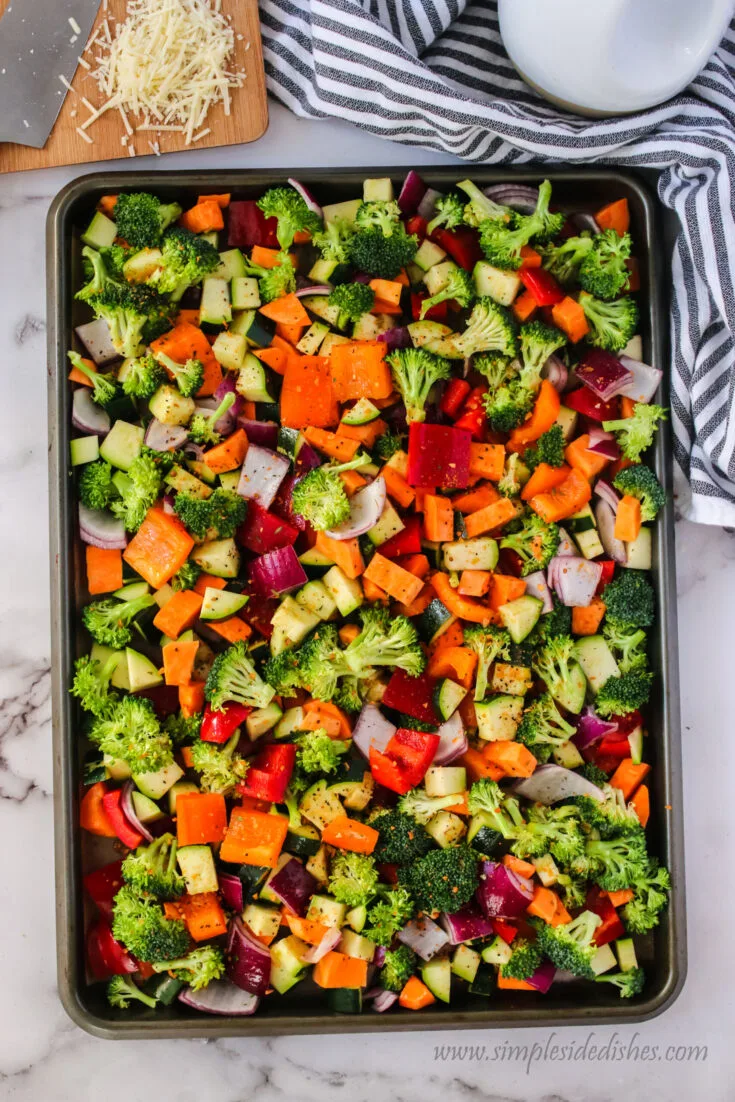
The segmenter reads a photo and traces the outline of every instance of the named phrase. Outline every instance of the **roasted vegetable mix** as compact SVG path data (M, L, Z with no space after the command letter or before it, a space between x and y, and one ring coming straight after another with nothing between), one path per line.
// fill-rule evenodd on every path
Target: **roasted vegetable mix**
M92 313L69 354L75 436L71 444L89 596L81 617L90 647L78 658L72 686L86 749L80 825L110 842L110 862L86 874L85 887L97 910L87 932L88 970L115 1008L146 1015L177 1000L202 1012L248 1014L299 984L319 986L334 1013L403 1011L520 991L541 998L559 970L634 999L646 986L636 953L668 904L670 877L650 849L646 713L654 678L646 643L656 612L651 580L651 528L666 496L645 456L666 411L655 402L661 373L644 363L637 330L637 272L624 199L581 221L556 209L548 180L507 207L467 179L437 197L411 172L397 197L388 179L365 179L362 197L324 207L296 180L251 199L203 196L191 211L151 194L104 196L85 232L79 297Z

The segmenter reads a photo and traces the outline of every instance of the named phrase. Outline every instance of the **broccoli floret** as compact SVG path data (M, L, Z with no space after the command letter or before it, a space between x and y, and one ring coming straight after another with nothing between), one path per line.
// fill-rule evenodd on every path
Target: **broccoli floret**
M104 262L110 277L116 280L123 281L125 278L124 270L124 265L127 260L132 254L132 250L119 244L112 244L114 245L101 247L98 251Z
M367 912L367 928L363 931L364 935L377 944L383 946L389 946L395 935L414 915L416 908L415 902L409 891L402 885L391 890L381 888L378 900L372 903Z
M609 982L618 987L621 998L630 998L641 993L645 983L645 973L639 966L626 972L607 973L595 977L595 982Z
M364 693L368 686L368 682L352 676L345 676L341 681L333 697L333 702L344 711L355 714L361 710L364 702Z
M293 488L292 497L292 508L294 512L304 517L316 530L321 531L334 528L346 520L350 513L349 500L343 483L339 476L340 472L359 468L371 463L370 457L365 453L344 464L325 464L308 472Z
M557 884L561 892L562 901L565 907L569 910L576 910L584 908L587 895L587 884L586 880L571 876L565 873L559 873L557 879Z
M344 660L344 652L340 649L337 628L332 624L321 624L306 640L298 652L298 660L300 668L301 687L308 689L315 698L322 700L332 700L337 689L339 678L352 672Z
M398 810L380 811L369 823L380 835L373 854L378 862L401 864L409 864L432 849L433 841L423 825L414 818Z
M289 250L297 233L305 231L313 234L322 229L322 219L310 209L303 197L293 187L273 187L266 191L256 203L266 218L274 217L277 221L277 239L282 250Z
M186 491L181 491L174 497L174 509L178 517L189 531L199 539L205 539L209 526L211 514L208 504L208 500Z
M355 322L364 314L372 310L375 300L375 292L369 285L360 283L343 283L334 288L328 298L328 304L336 307L340 310L337 322L339 328L345 329L350 321Z
M117 384L115 376L111 373L96 372L76 351L69 351L67 355L73 367L83 373L90 381L92 385L92 391L91 396L93 401L104 407L114 400L117 394Z
M220 793L224 796L231 795L240 781L245 778L248 770L248 763L236 750L240 737L240 732L238 728L224 746L219 745L199 739L191 746L192 767L200 774L200 786L203 791Z
M113 215L116 224L118 236L123 239L133 248L137 250L148 247L159 247L162 236L167 227L177 220L182 213L182 209L178 203L163 204L152 194L143 192L118 195Z
M605 891L616 891L632 887L635 881L645 874L648 860L644 832L640 829L609 839L594 839L587 842L583 853L571 861L571 871L578 875L583 875L594 880Z
M576 732L575 726L567 722L560 714L553 699L549 693L544 693L533 702L525 712L516 733L516 739L529 748L540 763L546 761L553 749L557 748L570 739Z
M196 713L191 716L185 716L181 713L173 713L164 719L163 729L175 745L188 745L199 739L202 720L202 713Z
M537 942L541 950L552 962L558 968L584 978L595 979L595 974L590 964L597 950L594 940L595 932L602 922L601 917L586 909L569 923L553 926L537 920L533 920L537 935Z
M103 665L88 655L76 660L75 673L70 693L79 699L82 708L98 718L104 718L111 714L119 699L118 695L110 690L110 680L120 660L120 655L114 652Z
M397 451L401 450L402 444L402 437L398 434L393 432L389 429L380 436L378 438L373 448L375 455L384 462L391 458Z
M465 628L464 639L465 644L478 655L474 698L477 702L484 699L487 689L490 666L496 661L501 658L507 662L510 657L510 637L507 631L492 625L483 626L478 624L474 624Z
M592 763L586 763L577 770L583 777L602 789L608 781L608 775L601 769Z
M169 583L175 592L193 588L202 571L200 565L190 560L185 563L173 577Z
M540 965L543 955L537 943L529 940L521 936L514 939L512 943L512 954L509 960L501 966L500 973L503 977L524 980L532 976Z
M626 458L637 464L640 460L641 454L651 446L659 421L665 420L667 411L660 406L637 402L632 416L624 419L603 422L603 430L616 433L617 442Z
M129 397L141 399L149 399L165 379L163 371L152 355L149 353L128 361L125 367L125 373L121 383L123 391Z
M94 295L99 294L110 282L120 282L119 275L116 279L112 264L108 266L103 255L89 246L85 246L82 251L82 256L85 273L88 282L76 293L75 298L82 301L87 301Z
M349 749L348 744L338 739L333 739L322 728L301 734L296 741L297 746L296 761L298 768L307 774L317 774L328 775L336 772L341 758Z
M182 227L170 228L164 235L162 251L162 269L156 278L155 287L163 293L170 294L173 301L178 301L188 287L198 284L220 264L218 249L205 238L197 235Z
M466 200L456 192L451 192L446 195L438 196L435 203L435 216L428 222L426 233L430 236L437 228L442 227L447 230L451 230L464 221L464 216Z
M503 473L497 484L497 488L500 494L507 498L513 498L519 495L523 486L522 477L525 472L523 463L519 454L515 453L510 453L506 455Z
M643 629L637 629L633 626L616 620L606 618L602 631L603 636L614 653L620 670L624 674L637 670L645 669L649 660L646 651L647 635Z
M544 646L534 657L533 667L544 682L554 699L565 707L570 697L575 698L574 682L582 671L574 656L574 640L568 636L556 636L546 642Z
M157 352L156 357L158 363L165 367L172 377L182 395L189 398L198 391L202 384L204 376L204 370L202 362L197 359L187 359L184 364L178 363L162 352Z
M131 695L119 700L109 714L95 720L89 731L89 739L113 759L127 761L132 773L149 773L156 772L173 762L173 748L169 737L160 727L153 705L148 699Z
M558 244L541 245L538 250L542 257L544 267L561 283L565 285L574 281L577 277L581 263L593 247L593 238L586 232L578 236L570 237Z
M533 392L523 386L518 378L513 378L507 384L501 385L496 391L487 393L483 399L488 419L494 431L509 433L523 422L532 408L534 400Z
M218 946L212 945L198 946L187 955L183 955L176 959L156 961L153 965L153 970L158 973L163 972L171 972L175 978L186 982L194 992L205 987L211 982L223 976L225 971L225 963L222 951Z
M436 813L457 802L456 793L453 797L447 796L429 796L424 789L414 788L399 799L397 807L399 812L412 818L421 825L425 825Z
M520 379L521 385L535 392L540 386L542 369L549 357L566 343L566 336L558 329L538 321L532 321L520 326L519 336L522 364Z
M583 310L589 326L589 332L586 337L588 343L612 352L618 351L624 348L636 331L638 320L638 308L634 299L628 295L607 303L583 291L579 296L578 301Z
M420 348L398 349L387 356L387 361L391 368L394 382L403 399L406 409L406 418L408 422L423 422L426 416L425 407L432 386L440 380L449 378L451 374L451 366L448 360Z
M640 821L634 809L626 805L622 791L606 783L601 786L605 799L599 800L590 796L578 796L573 798L581 818L588 826L597 830L602 838L606 839L620 834L624 834L640 828Z
M621 571L617 577L604 588L603 595L607 619L633 627L650 627L654 620L655 597L653 589L644 571L630 569Z
M472 368L488 380L490 392L494 393L513 376L513 362L509 357L495 353L481 353L473 358Z
M399 868L399 879L411 892L419 909L427 912L440 911L453 914L472 898L479 884L478 854L464 843L449 848L432 850L409 866Z
M199 410L192 418L188 428L190 439L196 443L205 446L213 446L219 443L223 437L215 428L219 419L226 414L235 402L235 395L232 391L224 395L220 404L214 411Z
M112 932L115 939L121 942L134 956L143 961L153 963L178 957L186 953L191 942L184 922L177 919L167 919L160 904L151 896L140 896L130 885L124 885L116 894L113 905Z
M257 708L267 707L275 694L274 690L260 678L248 654L243 641L239 641L216 657L206 682L205 695L213 711L222 711L226 703L234 702Z
M355 219L355 225L358 231L368 230L377 227L386 238L390 238L400 225L400 218L401 212L397 201L363 201L358 208Z
M626 715L643 707L648 702L654 674L639 669L608 678L599 691L595 700L595 709L600 716L605 717Z
M246 275L258 277L260 297L264 303L268 303L282 296L294 292L296 288L296 280L295 271L288 252L282 251L277 254L276 263L270 268L265 268L248 261L245 268Z
M380 984L384 989L395 992L400 992L408 980L416 972L416 953L406 945L400 945L395 950L386 952L383 965L379 973L378 979Z
M122 520L127 531L136 532L142 524L148 511L158 498L161 490L161 473L153 460L148 455L139 455L133 460L122 481L121 497L112 501L111 509L115 516Z
M124 648L128 645L132 636L130 624L139 613L156 603L149 593L138 598L128 601L121 601L114 598L105 598L92 602L83 609L82 619L85 626L96 642L117 650Z
M424 300L421 305L420 318L423 319L428 311L434 306L445 301L454 301L462 308L469 307L476 296L476 290L471 274L459 266L455 266L450 269L445 285L435 294Z
M115 975L108 981L106 992L108 1002L111 1006L121 1009L127 1009L132 1000L137 1000L151 1008L155 1008L158 1000L146 994L127 975Z
M670 877L667 869L659 864L656 859L650 858L642 870L635 875L631 885L635 897L622 908L621 914L628 931L633 934L645 934L657 926L660 919L660 913L666 906L671 885Z
M116 350L125 358L134 358L142 352L143 345L153 340L171 327L174 307L153 289L145 285L127 285L109 284L98 294L90 297L89 302L97 317L105 319L108 325L112 342Z
M559 530L557 525L553 523L546 524L536 513L528 513L522 519L518 531L504 535L499 546L515 551L523 562L521 573L524 576L545 568L556 553L559 542Z
M482 222L480 226L480 243L486 257L491 264L502 269L517 269L522 265L521 250L533 238L545 242L557 235L564 221L563 213L551 214L548 209L551 196L551 183L547 180L540 185L538 199L535 211L527 216L514 215L509 225L496 218Z
M457 183L457 187L467 195L469 200L463 210L463 220L466 224L478 227L488 220L497 221L502 224L510 222L515 216L513 211L490 200L469 178Z
M471 815L481 815L485 824L507 840L514 838L516 831L524 822L517 799L506 796L496 783L488 778L482 778L472 784L468 798L468 808Z
M295 691L302 687L302 682L299 661L299 650L293 647L286 649L279 654L269 658L264 667L264 678L274 689L279 695L288 697L293 695Z
M564 806L551 809L539 805L530 807L528 815L529 821L516 828L511 849L516 856L523 858L538 856L549 852L565 866L581 855L584 849L584 842L575 808L571 806Z
M516 334L515 325L509 312L489 297L480 297L476 302L469 317L466 329L461 334L448 338L457 356L465 358L481 352L498 352L507 356L514 356L516 352Z
M334 261L340 264L346 264L349 259L349 245L354 233L354 228L349 222L343 219L337 219L325 224L324 230L313 233L311 241L320 252L323 259Z
M344 660L349 670L359 677L367 677L372 666L385 666L402 669L411 676L417 676L423 672L427 661L419 642L417 631L409 619L400 615L392 617L385 608L372 606L362 609L359 614L363 624L362 631L344 650Z
M165 833L146 846L139 846L137 850L126 857L122 864L122 874L124 882L138 893L146 893L160 900L173 900L185 893L185 881L176 868L177 842L172 834Z
M111 465L103 460L97 460L84 466L80 475L79 484L79 496L82 503L88 508L100 510L106 508L116 493L115 487L112 481L112 470Z
M627 232L621 236L614 230L608 229L594 237L592 249L587 252L579 268L579 282L583 290L603 300L613 299L626 287L630 274L626 264L631 252L631 239Z
M643 464L636 464L623 469L615 476L613 483L616 489L623 495L628 495L636 498L641 501L641 519L645 522L654 520L666 501L666 495L655 474L649 467Z
M358 269L380 278L391 279L398 275L402 268L413 260L418 247L418 240L416 236L407 234L402 223L397 223L390 236L386 237L380 228L374 227L360 231L351 238L349 245L349 257L353 265Z
M351 907L364 905L375 893L378 882L378 872L375 866L375 860L372 856L351 852L340 852L334 858L331 865L329 883L329 890L336 900Z
M237 529L244 521L247 510L247 503L240 495L233 491L219 487L207 498L200 498L186 491L179 492L174 499L174 510L187 528L196 538L224 539L233 537Z
M565 459L564 453L565 442L562 430L559 425L554 425L539 437L534 447L525 450L523 458L525 464L532 472L541 463L545 463L549 466L557 468L563 466Z
M572 626L572 612L571 608L562 604L556 596L552 594L554 606L553 611L542 615L533 630L523 642L533 649L543 645L551 639L561 636L567 636L571 634Z

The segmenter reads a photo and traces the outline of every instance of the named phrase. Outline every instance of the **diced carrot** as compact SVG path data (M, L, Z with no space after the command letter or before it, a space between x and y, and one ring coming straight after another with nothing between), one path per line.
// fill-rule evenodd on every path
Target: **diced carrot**
M498 973L497 977L496 984L498 990L520 990L533 992L539 990L525 980L518 979L504 975L501 968Z
M535 495L529 502L532 509L547 523L560 521L576 513L590 500L592 493L590 484L579 471L572 469L562 484L547 492Z
M341 402L362 398L386 398L393 392L393 384L390 369L384 358L387 350L387 343L378 341L359 341L338 344L333 347L330 356L333 384L336 397Z
M390 601L385 591L369 579L366 579L363 574L362 581L363 590L366 600L372 603L379 602L387 605Z
M284 348L276 346L272 346L268 348L253 350L256 356L279 375L284 375L289 357L287 352Z
M636 540L640 531L642 521L640 500L630 495L624 495L619 502L615 519L614 534L616 539L626 542L631 542Z
M399 565L417 577L424 579L430 571L431 567L427 556L422 553L415 553L401 557Z
M271 269L280 266L281 260L281 255L279 250L257 245L253 245L250 256L251 263L260 267ZM293 266L296 267L297 261L295 254L289 254L289 258Z
M608 458L597 453L589 450L590 438L588 434L583 434L570 443L565 449L565 457L567 464L577 470L588 480L592 479L604 469L609 462Z
M461 794L457 794L457 802L451 805L447 805L446 810L459 815L469 815L468 799L468 795L466 792Z
M276 324L276 334L280 336L285 340L295 346L303 335L307 327L305 323L293 324L289 324L278 322Z
M183 746L180 750L181 758L186 769L192 769L194 764L193 758L192 747L190 746Z
M629 272L628 280L624 288L625 293L633 293L639 291L641 287L640 266L637 257L631 257L625 262Z
M87 582L87 587L90 595L94 595L112 592L122 587L123 579L122 555L120 549L104 549L86 544L85 551Z
M232 811L229 824L220 851L220 860L237 864L258 865L272 868L276 866L288 829L288 819L282 816L236 807Z
M204 597L207 588L214 588L220 590L226 588L227 580L205 573L203 573L198 576L197 580L192 588L195 592Z
M353 496L359 489L367 485L367 480L356 470L346 470L339 473L339 477L345 487L345 491L349 497Z
M427 583L422 588L416 597L410 603L406 604L398 602L395 605L395 613L410 618L421 615L431 603L435 595L431 586Z
M227 932L228 924L224 911L215 892L205 892L192 895L188 895L177 901L182 913L182 917L193 940L197 942L205 941L223 934Z
M502 497L497 501L476 512L467 515L465 522L467 537L473 538L502 527L517 516L517 509L515 505L509 498Z
M175 686L188 685L192 678L194 664L199 645L198 640L174 642L167 644L162 648L164 675L165 684Z
M219 474L238 469L243 463L248 447L247 435L243 429L238 429L230 436L204 453L202 457L203 462L208 466L213 473Z
M400 282L389 280L376 278L369 281L369 285L375 293L375 298L394 307L399 306L403 286Z
M286 923L293 934L308 944L313 945L317 945L328 932L329 927L315 920L308 920L286 911L285 917Z
M650 816L650 793L647 785L641 784L637 789L630 801L630 804L638 816L642 827L646 826Z
M502 863L517 874L526 878L530 878L534 876L537 868L531 862L525 861L507 852L503 858Z
M68 376L69 381L83 385L90 388L94 385L92 380L82 371L76 366L72 366ZM97 373L97 367L92 360L82 356L81 361L86 367L95 374Z
M589 606L583 607L577 606L572 608L572 632L576 635L595 635L606 612L606 606L601 597L594 596Z
M264 316L276 322L289 326L301 326L306 327L311 323L308 313L294 292L280 297L260 307L259 312Z
M181 216L180 223L183 227L193 233L206 233L224 228L224 220L219 202L215 199L208 199L199 202Z
M406 287L410 287L410 280L408 276L405 267L400 272L395 278L395 282L398 282L401 286Z
M561 405L559 393L548 379L543 379L541 383L531 415L524 423L511 432L507 445L508 450L514 452L522 452L555 424Z
M521 268L527 269L540 267L542 263L542 256L534 249L528 245L523 245L520 251Z
M203 711L205 700L205 683L202 681L191 681L186 685L179 685L178 691L179 703L182 714L185 718L189 718Z
M359 448L359 442L344 436L339 436L335 433L327 431L323 428L316 426L309 425L304 429L304 434L308 442L318 450L340 462L348 462L354 457Z
M564 464L559 467L553 467L544 462L540 462L521 491L521 500L530 501L536 494L543 493L553 489L562 483L570 472L570 468Z
M540 884L535 885L533 900L526 910L530 915L540 918L549 925L554 926L565 924L571 921L571 917L562 903L558 895L552 890Z
M332 702L314 700L306 701L303 706L304 714L304 729L332 728L328 730L329 736L346 740L352 737L352 725L345 712Z
M461 647L464 643L464 629L459 619L455 619L449 623L448 627L438 636L430 646L429 651L430 658L441 651L448 648L455 647Z
M230 643L234 643L243 640L247 640L252 634L252 628L239 616L236 615L220 621L209 621L208 627Z
M414 487L415 495L415 511L418 513L424 513L425 500L426 496L430 495L435 493L436 487Z
M476 652L466 647L453 647L439 651L429 660L428 672L431 677L440 678L448 677L468 690L472 684L478 658Z
M463 570L460 576L458 591L462 596L483 597L489 590L492 578L492 573L488 571L478 570Z
M609 783L621 791L626 801L630 800L636 790L651 770L651 765L644 763L635 764L631 757L622 760L611 778Z
M80 804L80 826L88 832L103 837L117 837L116 832L108 816L102 800L107 793L107 785L103 782L97 782L88 788Z
M114 210L118 199L118 194L102 195L97 204L98 209L109 218L113 218L114 214Z
M511 575L505 575L498 573L493 573L490 589L490 606L496 611L502 606L524 595L526 591L526 584L524 580Z
M622 198L605 206L595 213L595 219L602 230L607 229L613 229L619 236L623 236L630 228L630 215L628 202L626 198Z
M165 635L172 639L177 639L181 633L191 628L197 620L203 604L203 597L192 590L185 590L175 593L167 603L158 612L153 621L154 626Z
M360 634L360 628L355 624L346 623L339 628L338 633L342 645L346 647Z
M471 693L468 693L459 704L458 713L466 730L471 729L476 730L478 726L477 716Z
M452 499L453 508L465 515L480 511L500 500L501 494L489 483L484 483L473 490L459 495Z
M410 604L418 595L422 588L422 581L378 552L375 552L365 572L365 577L376 584L390 596L401 603Z
M179 847L202 844L219 844L224 837L227 826L227 815L224 797L219 793L191 792L179 794L176 803L177 840Z
M567 336L571 343L577 343L585 337L589 331L589 325L583 309L577 301L570 296L566 296L561 302L554 305L551 309L553 323Z
M282 425L299 429L313 427L321 430L336 426L339 421L339 410L332 386L329 361L326 357L314 356L303 356L289 360L286 365L280 400L280 413ZM353 456L358 447L354 441L349 441Z
M470 473L497 482L502 477L505 461L505 447L501 444L470 442Z
M378 831L369 825L345 816L337 816L326 825L322 832L322 843L341 849L367 855L371 854L375 848L380 836Z
M634 898L634 892L631 888L619 889L621 890L607 892L608 897L613 906L617 908L626 904Z
M319 986L326 989L339 988L363 988L367 983L367 961L332 950L320 959L314 967L312 974L313 981Z
M230 193L223 193L219 194L215 194L198 196L197 203L198 204L205 202L216 202L221 209L225 209L229 206L231 198Z
M425 499L424 526L424 532L427 539L434 542L452 541L454 533L454 513L451 500L445 496L433 495L427 495Z
M381 469L380 474L385 480L387 493L397 504L403 508L409 508L416 497L416 491L411 487L407 481L395 468L386 465Z
M434 996L426 985L415 975L410 977L404 986L399 996L399 1005L407 1009L414 1010L419 1010L432 1004L436 1001Z
M177 516L166 514L161 507L154 507L149 510L143 523L123 553L124 560L146 581L156 589L168 582L185 563L194 545L194 541Z
M516 318L520 323L524 323L532 318L538 307L538 303L529 290L524 290L514 301L512 305L512 309Z
M325 532L319 531L315 543L315 548L340 567L347 576L353 579L358 577L365 572L364 562L357 539L341 540L335 540L327 536Z
M482 754L503 770L504 776L517 777L527 777L532 775L538 763L536 758L523 744L512 741L490 741Z
M198 328L200 324L200 311L198 308L194 309L188 309L184 308L178 310L174 320L174 325L177 326L181 324L190 324Z
M438 597L449 611L460 619L466 620L474 623L489 624L494 618L493 610L471 599L463 597L452 587L448 575L442 572L436 572L431 579L431 583Z
M459 764L464 765L467 771L468 781L473 782L483 778L487 778L497 781L505 775L503 770L487 759L484 753L473 748L469 748L458 760Z
M184 363L189 359L197 359L201 361L204 371L203 381L196 395L201 397L212 396L222 381L222 370L203 331L186 320L150 343L153 354L162 353L177 363Z

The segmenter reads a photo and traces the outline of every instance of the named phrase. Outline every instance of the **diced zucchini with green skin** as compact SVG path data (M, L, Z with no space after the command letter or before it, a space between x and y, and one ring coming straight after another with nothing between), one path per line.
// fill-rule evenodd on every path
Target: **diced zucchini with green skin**
M365 905L360 905L349 910L345 917L346 924L350 926L356 933L360 933L366 925L367 919L367 909Z
M480 964L481 958L479 953L465 944L459 944L455 950L451 962L451 971L461 979L471 983L474 979Z
M184 492L203 499L210 497L212 493L212 488L185 469L177 465L173 467L164 480L167 486L177 492Z
M596 695L604 683L611 677L620 677L620 670L607 642L601 635L593 635L577 639L575 645L575 651L577 659L586 677L592 692Z
M587 692L587 679L578 661L572 659L568 664L568 685L552 695L557 702L566 710L575 714L579 714L583 708Z
M520 644L533 629L542 613L543 603L539 598L526 595L500 606L498 610L500 616L513 641Z
M533 682L532 671L526 667L496 662L493 668L491 687L492 692L523 697L531 689Z
M572 535L582 555L587 559L593 559L604 554L604 548L599 538L594 515L590 506L586 505L583 509L572 515L566 523L565 526Z
M346 905L337 901L330 896L315 894L311 899L306 916L307 920L319 922L331 928L338 928L344 925L347 909Z
M231 304L233 310L245 310L259 307L261 303L258 281L255 277L238 276L231 279L230 286Z
M424 983L435 997L445 1003L449 1003L451 992L451 962L449 956L436 956L421 966L421 975Z
M584 760L575 745L571 740L567 740L552 750L552 758L554 763L568 769L574 769L578 768L584 764Z
M309 610L298 604L293 597L287 594L272 617L273 634L271 638L271 653L275 656L284 650L301 642L311 630L321 622L319 618Z
M256 937L262 937L273 938L278 933L281 919L281 906L271 906L260 903L248 903L242 914L242 919Z
M334 347L339 344L350 343L350 338L344 335L332 332L328 332L320 347L320 355L329 356Z
M414 347L426 347L429 351L433 351L431 344L438 343L453 333L452 328L437 322L424 320L411 323L407 327Z
M197 784L188 780L177 780L171 787L168 792L168 800L169 814L173 816L176 812L176 804L179 795L197 792L199 791Z
M425 272L443 261L446 257L446 251L426 237L415 254L413 262L418 268Z
M340 615L347 616L361 607L364 602L364 596L361 584L358 579L349 579L339 566L335 565L320 579L335 603Z
M636 334L631 338L626 346L620 354L639 361L643 361L643 347L641 335Z
M153 592L153 597L160 610L173 598L175 592L172 587L167 583L159 589Z
M557 882L559 871L552 855L547 853L541 856L532 858L532 862L536 869L536 873L543 886L550 887Z
M408 471L408 455L406 451L399 449L387 460L385 465L393 469L405 479L407 479Z
M578 416L577 412L562 405L560 409L555 423L560 427L565 441L569 441L572 437L576 428Z
M433 696L434 706L442 719L447 721L454 713L468 692L465 688L449 678L445 678L438 682L435 688Z
M134 790L131 795L134 812L138 819L145 824L158 821L164 817L164 813L156 803L139 791Z
M615 940L614 948L620 970L624 972L630 971L638 967L638 963L633 939L629 937Z
M380 546L406 527L391 502L386 498L385 504L379 520L367 533L368 538L374 546Z
M192 398L183 396L177 388L169 384L164 384L158 388L149 401L149 407L151 414L164 424L184 426L188 424L195 412L195 403Z
M333 204L329 204L323 207L323 213L325 224L329 224L338 220L344 221L349 224L353 224L359 207L362 201L359 197L357 199L344 201Z
M322 830L336 818L344 815L344 808L338 796L327 787L326 781L322 779L310 787L304 794L299 805L300 814L319 829Z
M70 462L72 467L87 464L95 461L99 456L99 439L96 435L76 437L70 441Z
M446 810L440 810L426 823L426 830L438 845L443 849L458 844L463 838L467 831L467 827L463 819L459 816Z
M302 729L304 714L303 708L299 707L288 708L283 714L282 717L275 726L275 737L281 739L289 737L294 731L298 731Z
M116 420L99 448L100 457L118 469L127 471L140 453L144 438L144 431L141 427L122 420ZM150 402L152 415L157 416L152 407L155 394Z
M246 338L242 335L223 330L217 336L212 347L212 352L219 363L228 371L239 371L245 361L248 349Z
M113 244L117 235L117 224L100 211L96 211L93 216L85 232L81 235L81 239L84 244L96 249L108 247Z
M476 702L475 707L478 724L478 734L480 738L489 741L509 741L514 739L517 728L522 718L523 712L523 698L507 695L498 695L487 701Z
M467 779L466 768L462 766L435 766L428 769L423 782L428 796L436 797L464 793L467 786Z
M650 527L642 526L635 541L626 542L626 548L628 557L624 567L631 569L650 570L652 566L652 532Z
M235 278L246 276L247 267L245 257L239 248L232 248L227 250L220 252L220 262L218 267L211 273L213 277L229 281Z
M194 548L190 556L202 569L206 573L226 579L237 577L240 565L240 554L234 539L221 539L208 541Z
M329 303L327 294L320 295L311 295L302 297L300 301L305 308L317 317L331 326L336 326L339 319L340 310L338 306Z
M431 266L424 275L423 280L430 296L435 295L443 290L446 286L452 273L459 268L452 260L446 260Z
M368 398L360 398L353 407L345 412L341 419L344 424L351 425L361 425L370 423L380 417L380 411Z
M315 548L311 548L299 556L299 562L306 568L310 568L314 569L323 568L325 573L334 565L331 559Z
M476 850L489 858L493 857L505 846L505 841L500 833L493 828L491 819L486 812L477 812L471 818L466 841Z
M509 961L512 954L512 948L500 936L496 936L492 942L481 950L481 957L486 963L501 966Z
M186 464L189 470L202 480L213 486L217 479L217 475L203 461L187 460Z
M476 263L473 273L473 278L477 295L481 297L488 296L501 305L510 306L516 297L521 286L521 280L515 271L507 271L496 268L483 259Z
M190 629L181 633L176 640L166 635L161 635L159 642L159 646L163 647L172 642L188 642L195 641L195 636L193 630Z
M229 323L232 319L232 312L229 281L209 275L202 282L202 289L200 307L200 324L224 325Z
M264 365L254 354L248 352L239 370L235 386L238 393L248 401L259 402L273 402L269 391L267 377Z
M614 953L609 943L606 943L598 948L590 963L590 967L596 976L617 968L617 961Z
M297 458L299 452L305 441L305 438L300 430L285 426L280 426L278 430L277 443L277 450L293 461Z
M351 333L352 340L362 340L369 341L376 340L379 334L383 331L377 317L371 313L367 312L354 322Z
M308 859L306 863L306 869L317 880L319 884L326 885L329 878L329 864L327 847L322 845L316 854Z
M218 880L212 852L210 845L190 845L177 849L177 862L182 875L185 879L188 894L192 895L218 891Z
M172 763L155 772L149 773L141 773L133 775L133 779L138 789L151 800L159 800L180 781L184 774L182 769L176 762Z
M297 593L296 598L297 602L322 620L327 621L337 610L336 603L323 581L317 579L309 582Z
M228 332L240 334L245 337L249 345L260 348L265 347L270 344L275 332L275 324L254 309L236 312L228 328Z
M133 582L122 586L121 588L113 592L112 596L125 601L135 600L150 593L150 588L146 582Z
M309 947L306 943L293 935L276 942L270 947L271 957L270 985L280 994L284 994L300 980L305 975L303 960L303 956Z
M130 779L131 775L130 765L121 759L114 759L109 755L103 755L103 761L108 777L114 781L124 781Z
M628 739L630 750L631 758L634 764L641 764L643 760L643 730L641 726L637 726L634 731L629 734Z
M331 282L331 278L340 265L339 261L322 258L318 258L314 263L308 273L308 277L316 284Z
M375 954L376 943L354 931L355 930L345 928L343 931L341 940L337 948L338 951L343 953L347 956L371 962Z
M394 192L391 178L368 178L363 181L363 200L366 202L370 201L391 202L394 198Z
M272 702L264 708L256 709L252 711L246 720L246 729L251 740L255 740L273 728L282 717L282 710L276 703Z
M371 801L374 792L375 784L372 775L368 770L363 773L362 781L352 785L351 791L346 794L343 801L345 809L352 811L363 811Z
M424 611L416 620L417 630L422 640L428 644L432 643L453 623L456 618L446 607L439 598L434 598Z
M297 350L305 355L316 355L324 339L329 332L329 327L325 322L319 321L314 321L296 345Z
M321 845L319 832L313 827L309 825L304 825L296 829L289 829L285 840L284 847L289 853L301 858L307 858L315 855L319 850Z
M131 648L126 648L126 656L128 667L128 678L131 692L135 692L150 688L163 683L163 678L158 669L148 657Z
M127 664L127 658L124 650L115 651L111 648L95 642L90 651L90 658L103 667L114 653L118 656L118 661L111 678L110 684L115 688L130 691Z
M146 283L152 279L162 266L163 262L163 256L161 250L157 248L143 248L131 256L123 265L123 275L128 282L135 283Z
M494 570L497 566L499 554L497 541L488 537L479 537L466 540L460 540L444 543L442 548L444 567L449 571L477 570L488 571Z
M207 241L218 249L219 243L219 235L217 230L213 230L197 235L203 240Z
M217 621L229 618L241 610L247 602L249 596L230 591L218 589L213 587L206 587L199 616L200 620Z

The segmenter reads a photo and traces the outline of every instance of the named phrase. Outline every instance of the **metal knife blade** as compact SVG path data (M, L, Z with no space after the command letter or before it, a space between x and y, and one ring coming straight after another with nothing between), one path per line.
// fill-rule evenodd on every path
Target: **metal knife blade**
M77 66L77 59L87 42L99 5L99 0L11 0L0 22L0 140L38 148L43 147L52 129L67 93L60 76L71 82ZM80 28L77 33L73 28L70 19Z

